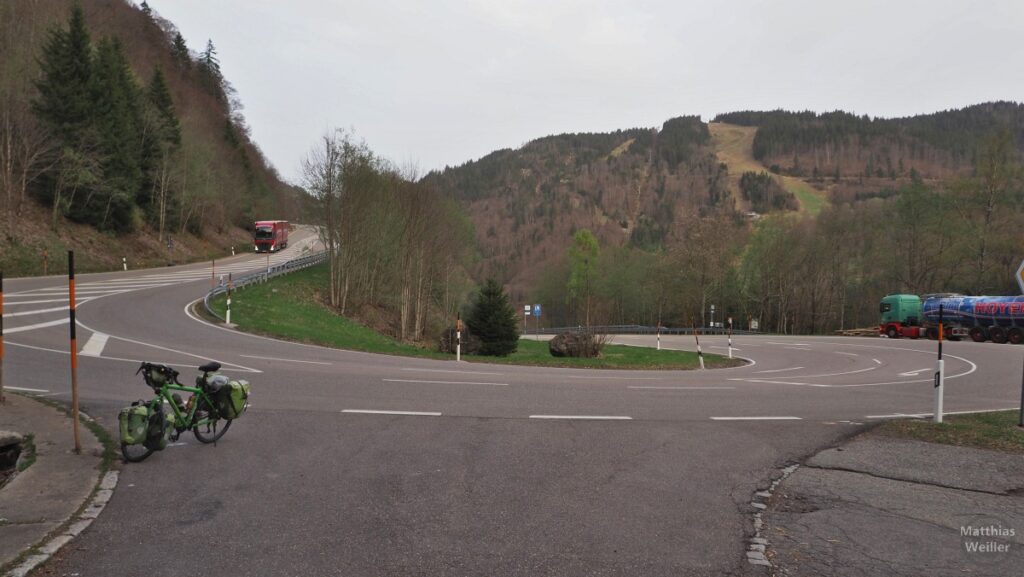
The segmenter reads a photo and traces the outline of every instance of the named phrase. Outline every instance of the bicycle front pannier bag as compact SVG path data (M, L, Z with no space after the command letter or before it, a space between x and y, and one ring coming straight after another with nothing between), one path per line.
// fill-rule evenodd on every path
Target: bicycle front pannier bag
M143 443L147 437L149 418L149 413L148 408L144 403L137 402L131 406L123 408L118 415L121 442L128 445L134 445Z
M220 389L217 394L218 402L218 409L221 417L230 420L237 418L243 414L247 408L250 391L250 385L248 381L244 380L232 380Z
M161 402L157 408L149 413L146 439L143 444L148 449L156 451L166 448L171 434L174 430L175 423L173 411L165 409Z

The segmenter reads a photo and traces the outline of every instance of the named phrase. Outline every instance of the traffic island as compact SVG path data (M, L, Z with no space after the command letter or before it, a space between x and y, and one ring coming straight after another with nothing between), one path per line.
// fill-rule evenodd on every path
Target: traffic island
M946 576L1015 574L1024 564L1024 454L966 446L946 445L892 435L908 425L903 422L878 428L840 446L818 453L782 482L772 496L764 515L767 556L777 575L797 576L838 575L915 575Z

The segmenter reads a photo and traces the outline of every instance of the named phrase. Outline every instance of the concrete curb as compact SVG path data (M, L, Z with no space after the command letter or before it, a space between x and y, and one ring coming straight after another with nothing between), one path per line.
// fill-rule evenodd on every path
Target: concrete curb
M109 470L100 482L89 505L81 512L67 522L66 528L37 546L39 553L30 556L17 566L7 573L7 577L24 577L40 565L47 561L65 545L70 542L89 526L101 513L111 498L119 478L119 472Z

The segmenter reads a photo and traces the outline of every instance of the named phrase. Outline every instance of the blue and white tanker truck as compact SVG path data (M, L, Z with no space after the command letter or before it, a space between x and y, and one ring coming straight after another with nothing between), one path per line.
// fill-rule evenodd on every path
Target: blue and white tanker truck
M915 295L900 294L886 296L880 303L880 334L893 338L905 337L937 339L939 332L939 307L942 306L942 322L944 337L951 340L970 338L978 343L989 340L996 343L1024 344L1024 296L966 296L953 294L935 295L926 295L923 299Z

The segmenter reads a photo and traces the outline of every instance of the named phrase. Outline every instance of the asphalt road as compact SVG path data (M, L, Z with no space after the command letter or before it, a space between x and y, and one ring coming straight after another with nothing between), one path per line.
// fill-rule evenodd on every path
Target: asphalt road
M902 340L763 336L734 338L735 354L751 361L746 367L711 371L665 372L563 370L398 358L284 343L216 327L194 318L186 309L210 287L210 264L79 276L79 378L83 408L114 432L117 409L150 393L134 372L141 360L172 364L186 377L207 359L224 363L224 372L253 382L252 407L214 448L186 438L143 463L124 466L119 488L101 518L41 572L56 575L758 575L745 561L743 540L751 534L751 493L766 486L777 469L887 416L931 413L935 342ZM5 297L5 382L60 400L70 399L65 279L8 279ZM1013 408L1019 403L1023 346L946 342L946 410L955 411ZM267 257L248 254L217 262L217 275L263 267ZM299 233L276 261L296 256L313 237ZM703 337L704 351L725 354L725 337ZM664 347L693 349L692 337L662 337ZM623 337L616 342L654 346L654 336Z

